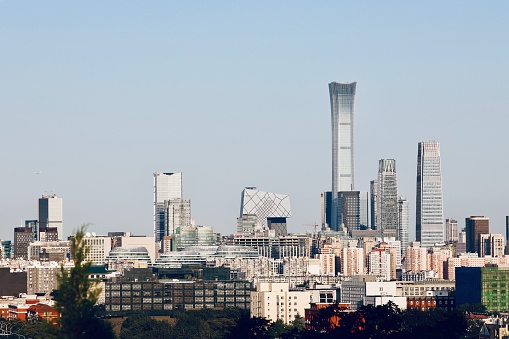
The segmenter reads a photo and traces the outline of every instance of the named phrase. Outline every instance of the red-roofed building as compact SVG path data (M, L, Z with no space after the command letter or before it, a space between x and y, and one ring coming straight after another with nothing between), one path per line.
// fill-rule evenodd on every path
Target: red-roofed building
M30 306L27 312L27 316L29 319L37 317L46 321L47 322L56 326L58 325L58 321L60 316L58 312L54 307L44 304L39 303L35 305Z

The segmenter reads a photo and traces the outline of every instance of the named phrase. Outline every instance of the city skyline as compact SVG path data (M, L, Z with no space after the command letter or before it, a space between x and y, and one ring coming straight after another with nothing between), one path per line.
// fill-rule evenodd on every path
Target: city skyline
M0 110L4 118L1 136L4 158L0 179L4 194L0 199L5 209L1 220L0 239L13 239L13 227L37 217L37 199L43 194L56 193L65 200L65 236L84 223L91 222L90 231L128 230L136 234L153 235L153 190L150 175L155 171L185 172L186 199L191 199L197 224L213 226L216 232L235 233L238 214L238 192L249 184L292 197L292 217L288 223L288 232L309 232L308 224L320 221L320 193L330 190L330 101L326 91L330 81L356 81L355 116L355 189L367 193L380 158L396 159L398 166L398 193L408 198L410 209L410 240L415 239L415 145L422 140L438 140L441 144L444 206L444 218L458 219L458 230L469 215L486 215L493 233L503 233L509 202L502 189L509 161L496 148L507 144L505 108L509 106L507 78L509 67L505 61L508 47L501 43L509 26L509 4L499 1L482 4L466 2L460 6L438 2L399 5L343 3L309 4L219 4L200 7L189 4L158 3L151 6L132 3L106 4L53 2L49 5L31 1L29 6L16 2L2 1L0 14L1 42L4 47ZM335 25L337 14L342 13L343 25ZM478 158L482 166L472 166L472 157Z

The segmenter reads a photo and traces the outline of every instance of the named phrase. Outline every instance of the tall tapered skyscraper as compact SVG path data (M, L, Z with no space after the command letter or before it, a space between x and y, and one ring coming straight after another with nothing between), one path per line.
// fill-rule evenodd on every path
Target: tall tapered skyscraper
M166 227L165 226L165 201L166 203L166 210L169 201L176 199L182 199L182 173L154 173L154 234L156 242L160 242L164 236L169 235Z
M354 191L354 141L353 133L354 111L354 103L356 88L356 82L346 83L330 82L329 87L331 110L332 144L332 195L333 199L332 206L332 216L338 215L338 208L339 200L337 194L340 191ZM338 230L339 226L337 218L331 218L331 230Z
M442 243L444 240L444 228L443 205L442 183L440 153L440 144L436 141L418 142L417 186L416 193L416 239L420 242L422 247L429 247L436 243Z

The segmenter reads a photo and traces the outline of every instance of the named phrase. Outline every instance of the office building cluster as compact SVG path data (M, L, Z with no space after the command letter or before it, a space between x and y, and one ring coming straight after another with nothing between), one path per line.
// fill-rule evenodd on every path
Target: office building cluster
M251 315L288 323L300 316L305 316L307 328L317 327L313 322L321 308L334 303L351 313L364 305L383 305L390 301L402 308L417 308L423 311L435 308L451 309L463 303L482 303L491 311L509 311L506 283L509 279L509 259L507 244L509 233L509 215L506 219L506 234L491 233L489 217L476 215L465 218L464 228L455 218L444 219L440 145L437 141L422 141L417 144L415 239L409 239L410 217L408 194L398 192L397 161L390 156L373 161L373 180L365 183L370 191L359 191L355 182L354 149L354 108L357 83L329 83L332 136L332 189L321 192L321 222L305 233L294 233L290 223L292 212L289 195L246 187L241 191L239 215L232 216L231 235L215 233L213 227L197 224L191 215L191 200L183 197L183 172L153 172L153 230L146 230L151 236L136 236L125 230L103 234L88 231L83 240L89 249L87 260L93 262L89 277L102 279L100 301L108 312L151 311L238 307L250 310ZM0 315L26 317L29 303L48 301L57 285L56 275L60 268L71 269L69 238L64 237L62 199L53 194L42 196L38 201L38 219L28 219L14 230L14 240L1 240L0 252Z

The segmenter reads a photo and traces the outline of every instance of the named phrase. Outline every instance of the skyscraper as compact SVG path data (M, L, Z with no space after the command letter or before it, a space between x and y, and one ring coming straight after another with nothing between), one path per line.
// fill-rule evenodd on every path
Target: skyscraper
M398 228L398 197L397 188L396 165L394 159L381 159L379 162L378 177L375 184L379 186L376 190L378 193L375 201L376 211L379 215L376 219L379 223L378 227L384 237L394 237L399 241Z
M398 196L398 236L401 243L401 248L402 256L406 256L406 250L408 246L409 238L409 203L406 197L402 196Z
M479 258L480 257L484 256L484 253L481 253L481 234L490 234L489 223L489 218L482 216L472 216L465 219L466 241L466 251L472 253L478 253Z
M165 219L165 201L166 203L166 208L168 204L167 201L174 199L182 199L182 173L162 173L156 172L154 175L154 234L156 243L160 243L164 236L171 234L166 234Z
M356 230L364 230L369 229L368 202L368 192L352 191L344 191L338 192L337 197L338 207L334 218L332 212L332 192L321 192L321 213L322 229L330 228L332 231L333 218L338 226L339 227L342 223L346 227L349 233Z
M429 247L436 243L442 243L444 239L443 197L442 192L442 184L440 154L440 144L436 141L418 142L417 180L416 199L416 240L420 242L422 247Z
M62 198L58 198L55 194L51 195L42 195L38 202L38 225L39 229L51 227L56 227L59 241L63 239L63 217Z
M185 200L178 198L173 198L164 202L165 205L164 209L165 213L165 235L172 235L176 233L178 228L187 227L192 226L191 215L191 204L190 200Z
M241 197L240 216L238 222L241 222L242 218L248 215L256 215L256 221L262 228L274 229L276 234L281 235L287 235L286 222L286 218L291 217L291 211L290 198L288 195L278 194L270 192L259 191L254 187L246 187L242 192Z
M371 223L370 221L371 229L375 230L379 228L380 220L379 222L380 215L378 209L378 203L377 205L379 193L378 191L379 189L378 180L374 180L370 181L370 215Z
M332 190L333 194L332 215L338 215L338 199L336 195L339 191L354 191L354 142L353 133L354 101L356 89L356 82L350 83L346 83L330 82L329 87L331 110L332 144ZM339 226L336 218L332 218L331 229L337 231Z
M447 241L456 242L459 240L458 235L458 223L456 220L452 219L446 219L446 233L445 240Z

